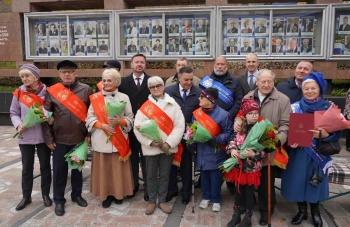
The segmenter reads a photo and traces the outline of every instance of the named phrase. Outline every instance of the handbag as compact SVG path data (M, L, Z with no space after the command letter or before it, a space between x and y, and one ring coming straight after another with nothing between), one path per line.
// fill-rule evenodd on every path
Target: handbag
M329 142L325 142L321 140L321 136L322 134L320 130L319 132L319 136L317 148L317 152L320 154L325 155L332 155L339 154L341 148L340 144L338 140L337 141Z

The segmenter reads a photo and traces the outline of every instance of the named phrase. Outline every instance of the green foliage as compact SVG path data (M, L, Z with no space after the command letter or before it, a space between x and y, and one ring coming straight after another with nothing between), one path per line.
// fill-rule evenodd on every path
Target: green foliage
M16 69L16 62L0 62L0 69Z
M332 93L331 91L331 95L336 96L346 96L347 91L343 88L333 88Z

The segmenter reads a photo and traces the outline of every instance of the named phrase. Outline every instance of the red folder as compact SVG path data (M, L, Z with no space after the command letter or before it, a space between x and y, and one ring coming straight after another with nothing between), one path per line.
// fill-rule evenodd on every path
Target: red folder
M290 116L289 128L288 137L288 145L292 145L296 143L300 146L310 147L312 142L313 136L311 132L308 131L314 129L314 114L296 113L291 113Z

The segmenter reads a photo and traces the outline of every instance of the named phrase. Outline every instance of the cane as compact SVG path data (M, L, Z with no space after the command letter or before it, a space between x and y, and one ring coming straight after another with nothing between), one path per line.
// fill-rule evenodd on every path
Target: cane
M271 177L270 160L270 153L268 153L267 159L268 175L268 227L271 227Z
M192 161L192 213L194 213L194 205L195 207L194 202L194 183L195 179L194 164L194 153L193 149L191 153Z

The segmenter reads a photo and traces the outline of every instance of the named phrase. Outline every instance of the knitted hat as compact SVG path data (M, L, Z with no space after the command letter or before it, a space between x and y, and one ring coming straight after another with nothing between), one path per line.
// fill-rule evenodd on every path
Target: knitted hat
M31 64L25 64L21 66L20 71L25 70L29 70L35 77L39 79L40 77L40 71L35 65Z
M107 67L110 68L116 68L120 70L121 69L121 65L119 61L114 60L110 60L106 62L106 64L102 67L107 68Z
M241 109L242 113L245 118L246 114L254 110L260 111L259 110L259 105L252 99L244 99L242 100Z
M319 72L313 72L307 76L303 79L302 86L303 87L305 81L310 79L313 80L319 85L320 89L320 96L322 96L325 92L327 86L327 82L323 77L323 73Z
M215 88L211 88L212 87L202 90L201 94L208 99L208 100L214 104L215 104L217 99L218 99L218 90Z
M64 60L60 62L59 62L57 66L57 70L59 70L64 67L77 69L78 68L77 64L76 64L73 62L68 60Z

